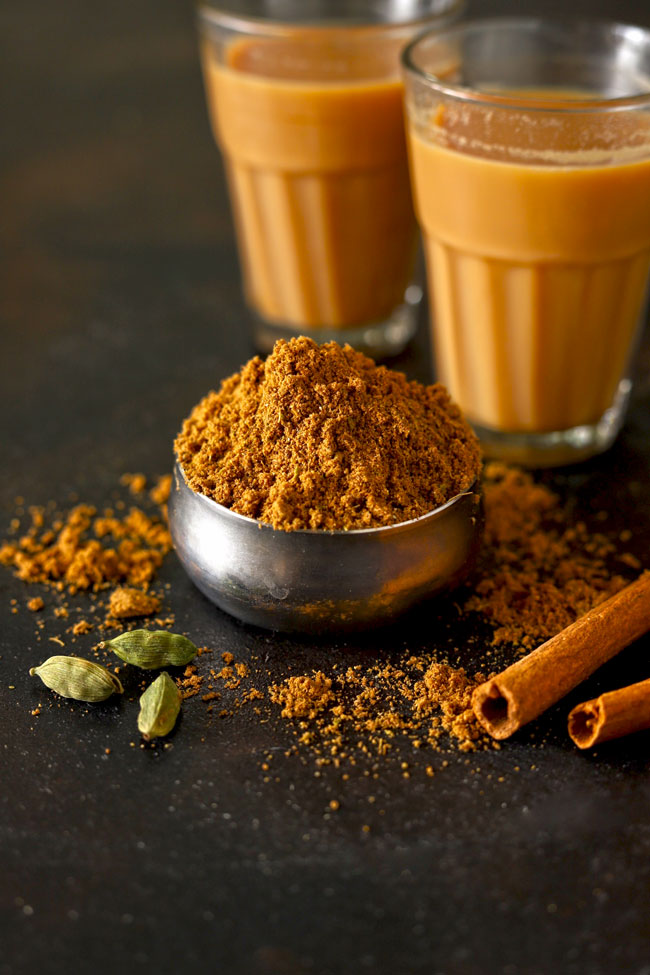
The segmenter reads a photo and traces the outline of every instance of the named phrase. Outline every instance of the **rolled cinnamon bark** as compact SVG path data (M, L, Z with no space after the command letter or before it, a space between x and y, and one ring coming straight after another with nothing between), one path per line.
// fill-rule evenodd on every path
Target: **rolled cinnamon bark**
M505 739L556 702L607 661L650 629L650 572L644 572L637 580L592 610L505 671L476 688L472 698L472 705L478 720L494 739Z
M597 698L578 705L568 714L568 734L579 748L585 749L599 743L650 728L650 680L646 680L602 695Z

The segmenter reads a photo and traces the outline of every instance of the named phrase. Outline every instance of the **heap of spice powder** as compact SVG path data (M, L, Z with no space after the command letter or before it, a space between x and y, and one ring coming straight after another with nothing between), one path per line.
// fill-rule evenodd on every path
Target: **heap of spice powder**
M510 644L529 650L559 632L585 613L621 589L629 580L609 568L617 549L612 540L601 533L590 531L583 521L573 521L555 493L542 484L536 483L529 473L494 462L487 465L484 473L485 535L477 574L473 582L473 591L465 603L464 609L481 613L494 626L493 645ZM624 553L617 558L621 564L637 570L642 566L634 556Z
M285 530L308 529L352 530L394 524L422 516L473 485L481 472L478 441L442 384L425 386L374 362L352 348L332 342L320 346L306 337L278 341L266 361L256 357L199 403L185 422L174 446L190 488L235 511Z

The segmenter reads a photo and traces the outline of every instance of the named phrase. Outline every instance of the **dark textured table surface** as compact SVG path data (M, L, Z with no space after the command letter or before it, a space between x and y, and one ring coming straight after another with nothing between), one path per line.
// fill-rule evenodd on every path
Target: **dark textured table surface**
M24 604L39 588L27 588L3 568L0 582L0 973L149 971L195 973L214 970L245 975L376 973L647 975L650 971L650 732L583 754L574 749L564 732L567 701L496 753L410 754L411 779L388 761L374 780L358 769L344 785L339 771L283 756L292 736L285 722L260 723L250 711L219 723L197 702L189 701L170 748L140 749L133 701L33 710L50 699L27 674L28 667L57 648L47 640L65 629L47 603L42 634ZM144 471L150 478L171 468L171 442L181 419L202 394L251 356L220 162L208 131L190 8L178 0L49 3L26 0L0 7L0 74L2 78L0 359L1 531L8 527L19 494L30 504L68 504L71 494L103 506L125 471ZM256 654L275 675L304 671L335 655L352 661L445 647L446 630L435 622L441 608L359 641L291 641L239 625L213 608L192 588L171 554L162 570L177 628L244 661ZM590 523L607 510L606 530L633 529L629 549L645 562L650 541L650 385L646 342L627 428L610 454L581 467L546 476ZM650 675L645 639L602 670L567 702ZM517 11L572 11L650 23L646 1L519 4ZM397 365L414 378L429 378L425 327ZM485 0L470 5L473 13L516 9ZM273 770L267 783L260 764L271 749Z

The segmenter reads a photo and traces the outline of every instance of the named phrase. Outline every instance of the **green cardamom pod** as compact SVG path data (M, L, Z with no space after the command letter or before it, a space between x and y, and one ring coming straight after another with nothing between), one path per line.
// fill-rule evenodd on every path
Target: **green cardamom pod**
M191 661L196 655L198 651L197 647L186 637L163 630L134 629L104 642L104 647L111 650L124 661L144 669L158 669L168 666L183 666Z
M181 694L179 688L167 672L162 672L140 697L140 712L138 718L138 728L145 740L164 736L170 733L176 722L181 706Z
M29 669L30 676L38 675L45 685L63 697L89 702L99 702L105 700L114 693L123 694L122 684L116 676L104 667L98 664L81 658L62 655L56 655L47 659L40 666Z

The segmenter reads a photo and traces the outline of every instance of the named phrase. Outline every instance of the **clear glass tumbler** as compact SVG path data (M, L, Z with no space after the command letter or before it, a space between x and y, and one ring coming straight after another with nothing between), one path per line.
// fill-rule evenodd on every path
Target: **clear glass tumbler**
M601 22L555 23L542 20L494 18L420 36L403 52L412 181L416 211L423 234L431 301L436 371L479 434L487 455L539 467L569 463L607 449L621 428L630 392L632 359L643 321L650 257L650 30Z
M403 87L398 59L405 44L423 27L449 22L462 6L462 0L241 0L231 6L208 2L199 7L201 58L212 128L224 159L235 222L246 299L253 312L255 344L266 352L277 338L305 334L320 342L336 338L379 357L399 352L413 336L422 289L413 281L417 231L411 200L403 114Z

